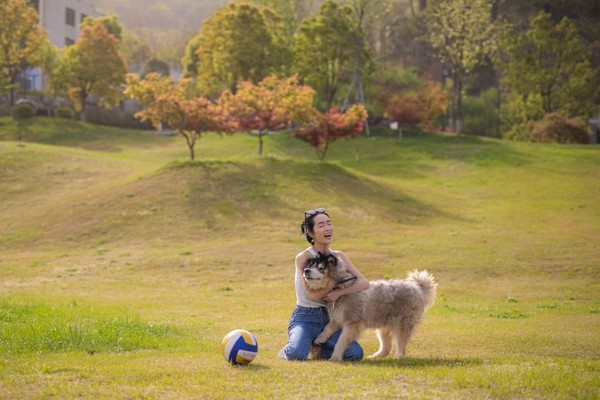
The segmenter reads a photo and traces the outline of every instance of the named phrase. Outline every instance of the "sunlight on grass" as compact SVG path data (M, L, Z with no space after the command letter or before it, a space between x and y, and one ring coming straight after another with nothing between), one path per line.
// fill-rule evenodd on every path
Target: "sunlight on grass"
M164 324L155 324L141 321L139 317L101 313L92 308L81 308L75 304L65 307L52 307L40 305L12 304L0 302L0 348L3 352L20 353L43 351L84 351L89 353L102 352L118 352L142 349L156 349L173 344L178 331L172 326Z
M600 283L597 238L600 234L600 186L596 171L600 161L599 146L546 145L410 131L400 141L394 133L378 129L373 136L332 143L326 162L319 162L311 147L282 133L265 137L265 157L257 156L257 138L242 133L231 136L203 135L197 146L197 161L190 161L182 138L36 117L29 135L20 143L14 142L7 118L0 120L0 309L0 398L95 398L259 398L539 399L600 398ZM350 364L322 362L294 363L276 358L287 339L287 323L294 305L293 260L308 245L298 230L303 209L326 206L335 225L335 248L343 250L368 279L402 278L413 268L428 269L439 283L438 298L418 327L404 359L365 360ZM260 347L256 360L246 368L233 368L224 361L219 346L224 334L236 328L245 328L256 334ZM359 340L368 355L379 348L374 331L366 331Z

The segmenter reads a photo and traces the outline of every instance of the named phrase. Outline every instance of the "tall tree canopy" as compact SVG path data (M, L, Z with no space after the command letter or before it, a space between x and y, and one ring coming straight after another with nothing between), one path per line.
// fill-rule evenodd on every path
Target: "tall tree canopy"
M53 87L64 89L80 114L82 120L85 119L86 98L93 95L98 97L101 104L111 105L115 103L120 96L117 88L124 80L124 76L127 71L123 57L119 50L119 41L115 36L109 33L102 22L98 21L92 25L83 26L80 37L74 45L66 48L53 74Z
M546 114L557 112L567 117L582 116L589 116L594 108L594 103L598 101L598 87L596 75L590 64L587 53L572 21L565 17L556 25L548 13L541 12L530 20L530 29L520 34L509 32L505 35L504 56L499 58L499 66L502 72L503 87L509 92L509 114L513 119L511 123L516 124L542 118Z
M47 34L39 24L37 12L30 5L28 0L1 0L0 6L0 92L10 90L10 101L11 107L15 102L14 92L17 74L28 67L33 67L41 65L44 43L47 39Z
M322 4L319 13L303 21L296 35L294 50L294 62L293 67L303 80L305 84L309 85L316 90L319 102L322 108L329 109L334 102L341 88L351 82L355 63L355 45L357 41L355 26L352 19L352 9L347 6L340 7L334 0L328 0Z
M461 133L462 119L462 101L463 83L465 75L471 73L475 67L483 63L494 51L496 40L496 29L491 17L491 3L487 0L438 0L429 8L426 16L427 40L433 50L434 54L449 72L453 83L455 106L455 129L457 133Z
M289 59L287 46L282 31L282 20L268 8L262 8L248 2L242 1L229 4L215 13L203 23L198 39L191 40L189 45L198 46L196 51L198 59L197 72L198 83L199 87L204 94L213 95L220 93L225 88L235 91L238 82L245 81L258 82L270 74L284 72ZM188 66L186 71L193 74L193 69Z

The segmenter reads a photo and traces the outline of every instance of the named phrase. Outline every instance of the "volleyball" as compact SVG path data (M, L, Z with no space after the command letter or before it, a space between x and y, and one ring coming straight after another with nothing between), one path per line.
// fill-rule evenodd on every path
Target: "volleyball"
M255 336L249 331L242 329L235 329L227 334L223 339L221 346L222 353L226 361L234 365L243 364L241 365L248 364L256 357L258 350L258 344Z

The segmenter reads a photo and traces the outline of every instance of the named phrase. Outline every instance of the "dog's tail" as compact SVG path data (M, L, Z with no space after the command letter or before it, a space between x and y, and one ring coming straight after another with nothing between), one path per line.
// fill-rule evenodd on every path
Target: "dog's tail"
M426 309L432 306L436 297L437 285L435 282L433 275L426 270L419 270L421 271L415 269L408 274L407 280L410 280L414 282L421 288L425 302L425 307Z

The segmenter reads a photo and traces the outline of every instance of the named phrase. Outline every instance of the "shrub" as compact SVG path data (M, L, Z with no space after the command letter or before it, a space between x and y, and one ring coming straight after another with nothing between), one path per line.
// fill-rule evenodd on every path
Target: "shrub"
M496 136L496 130L498 122L496 113L494 107L485 99L481 97L465 97L463 101L463 133L471 135Z
M582 143L587 144L591 140L584 121L580 118L575 118L569 119L557 113L550 113L545 116L544 119L533 124L529 134L529 140L533 142L564 143Z
M16 105L14 110L13 113L13 118L16 120L23 120L28 119L34 116L35 112L34 106L31 103L27 102L21 102Z
M426 117L424 104L417 93L411 93L413 94L399 95L394 96L386 105L385 110L385 115L389 120L398 122L402 125L417 125L423 121Z
M60 118L69 119L73 119L75 118L75 114L74 110L68 107L60 107L55 110L55 113L56 117Z

